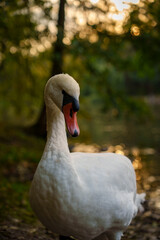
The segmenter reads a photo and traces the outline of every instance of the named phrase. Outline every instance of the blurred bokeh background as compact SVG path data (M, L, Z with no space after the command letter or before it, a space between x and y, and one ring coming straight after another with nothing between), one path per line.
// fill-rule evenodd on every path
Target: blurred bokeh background
M43 97L43 91L46 81L53 75L63 72L70 74L79 82L81 88L80 105L80 111L78 117L81 134L79 138L73 140L69 137L69 146L72 151L80 151L91 152L110 151L126 155L132 159L137 175L137 183L139 191L146 191L148 203L144 214L135 219L125 235L123 239L149 239L156 240L160 238L160 132L160 2L155 0L36 0L0 0L0 7L0 144L0 239L57 239L54 235L45 231L32 212L28 200L29 187L35 170L44 148L46 135L45 126L45 111Z

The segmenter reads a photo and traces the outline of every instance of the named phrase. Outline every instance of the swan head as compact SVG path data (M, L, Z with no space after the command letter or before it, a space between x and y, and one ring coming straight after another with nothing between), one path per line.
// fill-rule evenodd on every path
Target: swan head
M80 89L78 84L72 77L67 74L59 74L50 78L47 83L45 89L44 95L46 106L50 108L55 108L55 104L57 107L64 115L65 120L67 128L70 134L74 137L78 136L80 132L77 121L77 119L76 115L79 109L79 101Z

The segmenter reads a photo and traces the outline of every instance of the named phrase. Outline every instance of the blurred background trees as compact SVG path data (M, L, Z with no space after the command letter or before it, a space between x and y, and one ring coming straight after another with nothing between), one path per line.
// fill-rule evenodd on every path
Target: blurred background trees
M159 21L160 9L160 1L148 0L107 1L103 0L77 0L73 1L69 0L25 0L27 1L20 0L16 1L2 0L0 4L0 96L0 120L23 125L41 125L44 114L43 107L43 89L46 82L49 77L60 72L66 72L70 74L80 83L82 100L88 104L93 104L103 111L110 111L115 116L128 115L135 112L137 117L147 113L148 109L144 101L144 96L160 93L160 64L159 60L160 50L160 25Z

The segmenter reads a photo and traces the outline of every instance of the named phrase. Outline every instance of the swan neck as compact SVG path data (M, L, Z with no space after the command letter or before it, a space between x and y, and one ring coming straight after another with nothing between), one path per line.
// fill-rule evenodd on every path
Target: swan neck
M66 133L65 126L65 122L64 117L61 111L55 106L54 108L52 107L53 108L46 107L47 121L47 141L46 146L47 150L53 150L55 151L69 153L67 138Z

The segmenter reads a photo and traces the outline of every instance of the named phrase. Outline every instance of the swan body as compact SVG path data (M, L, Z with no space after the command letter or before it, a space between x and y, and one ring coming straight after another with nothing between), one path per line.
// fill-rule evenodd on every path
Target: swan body
M134 170L130 160L126 157L118 154L110 153L70 153L68 147L65 129L65 119L70 133L74 136L79 134L79 129L76 120L76 112L70 113L70 117L67 117L67 107L73 107L73 109L78 109L77 105L79 98L79 87L77 83L73 78L66 74L60 74L51 78L48 82L45 89L45 99L47 111L47 142L43 154L36 171L30 190L30 200L31 206L39 219L46 227L56 233L66 236L72 236L80 240L90 240L92 239L103 240L107 239L112 240L120 240L123 232L130 223L132 219L142 207L141 204L144 200L145 194L136 194L136 179Z

